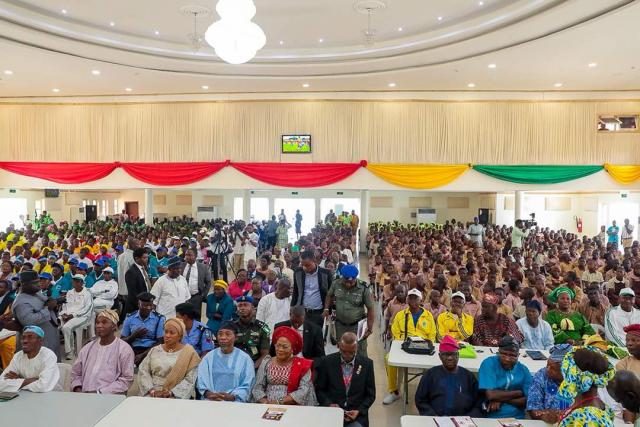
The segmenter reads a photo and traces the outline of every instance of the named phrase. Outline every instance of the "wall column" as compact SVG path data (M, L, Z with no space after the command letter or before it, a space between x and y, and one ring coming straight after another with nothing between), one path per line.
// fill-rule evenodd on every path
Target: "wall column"
M153 189L145 189L144 192L145 207L144 212L145 224L149 226L153 225Z
M250 219L250 190L244 190L243 193L243 219L245 223L249 223Z
M525 214L524 213L524 191L515 191L515 197L514 210L515 220L522 219L524 219Z
M323 222L324 224L324 217L322 216L321 207L321 198L319 197L315 197L315 211L316 221L313 225L314 228L318 222Z
M359 234L360 242L360 253L366 253L366 238L368 229L369 217L370 194L370 190L362 190L360 196L360 225L359 223L360 230Z
M266 219L270 220L272 215L276 214L276 218L277 218L280 212L275 213L275 206L274 197L272 196L268 196L268 203L269 211L268 218ZM291 223L291 218L287 218L289 222L290 221Z

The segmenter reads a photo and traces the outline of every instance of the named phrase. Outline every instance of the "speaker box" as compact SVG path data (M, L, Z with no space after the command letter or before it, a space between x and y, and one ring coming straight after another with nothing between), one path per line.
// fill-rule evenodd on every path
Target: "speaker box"
M479 209L478 210L478 215L479 223L486 226L488 224L489 220L489 209L487 208L481 208Z
M85 217L86 221L96 221L97 219L97 206L95 205L86 205L85 208Z

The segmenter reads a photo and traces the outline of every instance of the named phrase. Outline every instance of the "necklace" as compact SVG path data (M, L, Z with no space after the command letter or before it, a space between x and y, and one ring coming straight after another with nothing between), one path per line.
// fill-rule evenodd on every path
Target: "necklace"
M171 353L175 352L177 349L177 347L170 348L166 346L166 345L165 343L165 348L166 352Z

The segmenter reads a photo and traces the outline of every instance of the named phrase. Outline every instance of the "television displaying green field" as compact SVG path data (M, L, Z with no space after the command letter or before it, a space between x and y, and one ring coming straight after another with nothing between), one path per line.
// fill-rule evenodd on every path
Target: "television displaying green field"
M311 153L311 135L282 135L282 153Z

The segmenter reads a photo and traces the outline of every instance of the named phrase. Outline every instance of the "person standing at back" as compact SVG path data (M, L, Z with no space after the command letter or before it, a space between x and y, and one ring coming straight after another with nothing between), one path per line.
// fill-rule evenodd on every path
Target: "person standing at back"
M148 292L151 287L150 279L146 269L148 261L148 254L144 248L136 248L133 252L133 262L127 270L125 270L124 281L126 285L127 293L124 294L127 295L125 314L128 314L136 311L138 306L137 295L144 292Z
M196 261L196 251L193 249L188 249L185 254L185 263L182 271L182 275L188 283L190 294L191 295L189 301L194 307L199 318L201 311L203 300L207 297L211 283L211 271L205 264Z
M294 275L294 284L291 302L291 306L300 305L305 307L307 319L311 321L320 327L323 327L323 303L326 299L326 296L332 283L332 277L329 270L319 267L315 260L313 251L309 250L305 250L301 255L301 267L295 270Z
M119 294L129 300L129 296L126 278L126 274L135 262L133 251L138 248L138 243L136 239L130 238L127 243L127 247L117 258L117 279L119 287ZM135 301L132 307L127 306L127 310L131 309L131 311L125 311L128 313L136 310L137 304ZM136 292L132 297L135 299Z
M618 249L619 241L619 228L617 225L615 220L613 220L612 225L608 228L606 233L607 233L608 238L607 243L608 245L612 245L614 249Z

